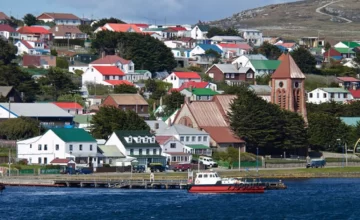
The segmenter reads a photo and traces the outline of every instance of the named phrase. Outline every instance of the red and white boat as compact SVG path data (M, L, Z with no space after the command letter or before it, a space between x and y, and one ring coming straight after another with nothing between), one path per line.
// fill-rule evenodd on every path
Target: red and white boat
M265 189L265 186L255 182L254 183L241 181L241 178L222 178L215 172L209 171L211 172L202 172L196 173L196 177L193 183L189 185L188 192L194 193L264 193Z

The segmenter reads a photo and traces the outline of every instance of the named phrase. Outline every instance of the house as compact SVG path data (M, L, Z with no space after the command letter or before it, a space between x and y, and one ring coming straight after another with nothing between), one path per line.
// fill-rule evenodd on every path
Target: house
M51 40L51 33L46 29L42 27L25 26L20 28L16 31L20 34L20 38L21 40L32 41L37 41L46 42L49 40Z
M196 45L196 40L192 39L194 38L188 37L183 37L177 40L180 41L184 43L185 44L185 48L194 48Z
M0 36L2 36L6 39L12 38L13 39L19 39L20 37L19 33L17 32L16 31L14 28L7 24L1 24L1 19L0 22Z
M339 86L343 88L343 89L350 90L356 90L360 89L360 80L353 77L338 77L335 79L339 82Z
M145 30L145 29L149 28L149 24L139 23L134 23L133 25L137 26L141 31Z
M337 50L335 48L331 48L329 49L323 53L323 58L325 59L322 61L328 63L331 59L335 60L339 60L343 59L343 57L341 53Z
M167 40L163 42L167 47L172 48L185 48L186 44L185 42L176 40Z
M87 132L83 129L73 128L52 128L43 135L20 141L17 142L17 159L26 159L31 164L47 165L55 159L64 159L73 160L76 164L81 166L96 167L99 165L99 156L97 153L97 141Z
M307 101L308 103L319 104L327 102L336 101L334 102L346 103L352 100L353 100L352 94L348 90L341 88L317 88L307 94Z
M162 155L166 157L167 165L175 165L178 163L190 163L192 159L192 154L187 152L186 148L185 150L185 145L173 136L156 136L156 140L159 144L162 150Z
M264 55L260 54L245 54L240 56L234 60L233 60L232 64L236 64L237 63L239 67L243 67L249 62L251 61L249 60L268 60Z
M207 36L206 36L210 27L209 25L202 25L198 24L200 25L195 25L192 29L190 34L192 39L198 40L202 40L207 39Z
M345 59L343 63L343 66L350 67L348 68L358 69L360 67L358 63L352 59L351 58L349 59Z
M299 48L299 45L293 42L285 42L279 41L281 42L277 42L275 45L275 46L279 46L285 49L286 50L282 52L284 52L289 51L287 52L291 52Z
M116 107L123 110L132 110L136 112L139 116L144 118L146 119L150 117L148 106L148 104L144 98L141 95L137 94L109 94L105 99L102 104L102 105L106 106L108 105Z
M44 128L65 127L71 126L73 120L73 116L59 107L52 103L15 103L9 102L11 103L0 103L0 121L5 120L11 118L17 118L21 116L38 120Z
M115 145L98 145L98 152L103 155L102 162L103 164L107 164L111 166L125 166L129 164L122 164L123 159L127 157L119 150L119 148Z
M13 86L0 86L0 98L4 98L8 101L10 100L12 102L22 102L22 100L21 95L17 92Z
M342 58L353 58L357 55L356 54L352 48L333 48L341 54Z
M230 146L237 147L241 148L241 152L245 152L245 142L238 137L233 133L229 127L229 123L227 117L227 115L230 110L230 105L236 97L235 95L216 95L212 100L208 101L191 101L187 99L177 114L174 120L174 124L180 124L200 130L204 131L210 135L210 146L216 148L223 150Z
M247 54L251 49L251 48L248 44L244 43L239 44L223 43L218 43L220 44L216 44L223 52L224 59L225 58L229 59L233 57L238 57L242 55Z
M142 32L139 27L133 24L126 24L112 23L108 23L101 27L100 27L94 31L94 33L98 33L97 32L106 30L116 32L131 32L140 33Z
M152 163L160 163L166 166L166 158L162 154L162 150L159 144L156 142L155 135L150 133L149 131L114 131L104 145L115 145L120 151L123 154L127 157L134 157L137 159L138 163L143 165L148 166Z
M179 26L175 27L169 27L165 29L162 31L165 36L163 36L167 39L169 39L177 37L184 37L185 33L186 31L187 33L187 29L183 27Z
M167 127L162 130L158 131L156 135L157 140L162 139L162 143L159 142L162 146L164 153L183 153L201 155L212 156L212 150L210 147L210 137L207 132L203 131L180 124L175 124ZM175 159L175 161L171 159L172 162L181 162ZM180 154L174 156L185 156ZM166 140L165 136L166 137L171 137Z
M190 58L190 53L192 49L184 48L172 48L171 50L174 56L174 58L181 58L185 59ZM185 64L179 66L184 67L185 67Z
M73 119L75 127L77 128L81 128L87 131L90 131L91 126L91 122L93 115L91 114L84 114L80 115L75 115Z
M22 66L25 67L33 66L34 67L48 69L51 67L56 67L56 58L55 56L39 55L29 55L25 54L22 58Z
M172 85L172 88L176 88L174 89L180 88L183 83L191 81L197 82L201 82L201 78L199 74L195 72L173 72L162 81L169 83L173 84Z
M189 97L191 101L200 100L210 100L214 97L213 96L220 94L219 93L209 88L195 88L189 87L191 88L184 89L179 92L184 95L186 96L184 97Z
M262 98L264 100L268 102L271 102L271 86L267 85L250 85L249 88L249 90L253 91L257 96Z
M58 25L53 27L49 30L52 35L53 39L84 39L84 41L87 37L88 36L84 33L82 33L78 27L73 25Z
M57 25L67 25L78 26L82 24L82 22L80 18L70 13L42 13L41 15L37 17L37 20L44 21L45 23L48 22L53 22Z
M145 122L147 123L151 130L151 132L156 134L159 130L162 130L168 126L169 125L164 122L160 120L146 120ZM161 107L160 105L159 107Z
M181 91L188 88L209 88L213 90L213 91L217 91L217 85L213 83L207 82L203 82L187 81L189 82L185 82L177 89L171 89L170 88L169 93L176 91L180 92Z
M55 105L59 107L65 111L66 111L72 115L82 115L84 112L84 107L82 107L79 103L75 102L53 102Z
M348 41L344 41L340 42L334 45L334 48L342 48L353 49L360 46L360 43L356 42Z
M299 42L300 47L301 46L305 46L306 48L323 47L325 44L325 38L313 37L302 37Z
M5 13L1 12L0 12L0 24L1 24L8 23L6 22L10 19Z
M234 64L215 64L210 67L205 73L207 75L211 78L218 82L223 81L224 81L229 85L236 85L240 84L244 82L248 82L252 84L254 81L255 74L254 70L249 67L241 67L236 63Z
M166 35L163 31L167 28L161 27L156 27L152 28L148 28L142 30L144 31L141 32L146 33L151 33L151 34L155 33L159 35L163 40L166 36Z
M123 80L125 76L125 73L117 67L115 66L99 66L91 65L82 75L82 85L84 86L90 83L94 83L98 84L109 85L110 82L114 80Z
M255 71L255 78L258 76L262 76L266 74L270 74L274 73L276 69L277 69L281 62L280 60L249 60L249 62L244 65L244 67L248 67Z
M223 43L227 44L228 43L233 44L237 44L243 42L245 42L245 40L239 36L213 36L211 39L210 37L212 44L218 44Z
M74 170L76 167L76 163L71 159L62 159L56 158L51 161L50 160L50 165L56 166L67 167L72 167Z
M240 36L251 46L257 46L257 47L262 45L264 40L263 39L263 34L261 31L253 29L239 29Z
M33 41L19 40L14 44L17 48L17 56L26 54L31 55L40 55L49 54L50 52L50 50L43 42L39 41Z
M199 55L205 55L206 53L206 51L212 50L216 52L221 56L222 56L223 52L220 48L215 45L211 44L198 44L196 47L191 50L190 55L191 58L195 57Z
M360 90L349 90L350 94L351 93L353 100L351 101L359 101L360 99Z

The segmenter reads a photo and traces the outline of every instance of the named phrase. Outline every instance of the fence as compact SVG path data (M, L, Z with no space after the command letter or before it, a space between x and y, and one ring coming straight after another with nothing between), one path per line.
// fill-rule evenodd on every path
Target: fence
M241 168L254 167L262 167L262 160L258 160L258 162L254 161L241 161L240 166L241 164ZM219 161L218 164L219 166L224 167L229 167L229 162L223 161ZM232 165L233 168L238 168L239 166L239 162L237 161L232 163L233 167Z
M39 175L40 174L60 174L60 169L40 169Z

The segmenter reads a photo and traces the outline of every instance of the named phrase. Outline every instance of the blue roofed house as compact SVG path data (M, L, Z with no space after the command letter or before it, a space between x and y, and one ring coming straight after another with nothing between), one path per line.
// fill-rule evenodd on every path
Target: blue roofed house
M196 47L191 50L190 55L191 58L195 57L199 55L205 55L206 51L210 50L214 50L222 56L223 52L219 47L213 44L198 44Z

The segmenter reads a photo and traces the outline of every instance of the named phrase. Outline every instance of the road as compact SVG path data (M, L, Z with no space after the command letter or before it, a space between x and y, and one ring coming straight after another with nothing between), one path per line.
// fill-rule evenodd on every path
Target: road
M337 1L333 1L322 6L316 9L316 12L320 14L332 17L336 17L345 21L347 22L345 23L352 23L352 21L346 18L338 16L336 16L322 12L321 10L326 7L335 3L341 2L345 0L339 0Z

